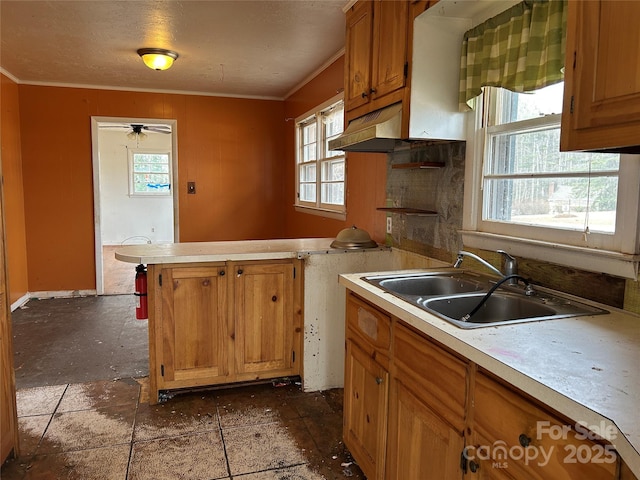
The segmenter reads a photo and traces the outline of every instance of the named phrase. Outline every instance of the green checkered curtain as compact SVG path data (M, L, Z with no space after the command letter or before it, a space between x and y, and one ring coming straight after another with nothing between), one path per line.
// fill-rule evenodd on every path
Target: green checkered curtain
M461 58L459 99L460 111L467 111L473 108L475 97L481 94L483 86L497 86L516 92L532 91L563 80L566 20L566 0L526 0L466 32L463 40Z

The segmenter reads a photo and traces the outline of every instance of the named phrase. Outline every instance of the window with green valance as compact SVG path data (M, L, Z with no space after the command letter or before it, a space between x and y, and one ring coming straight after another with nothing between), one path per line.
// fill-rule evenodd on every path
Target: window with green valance
M565 51L566 9L567 0L526 0L466 32L463 41L461 57L459 102L461 112L473 109L474 99L482 93L482 87L487 86L501 87L516 92L525 92L535 90L562 81Z

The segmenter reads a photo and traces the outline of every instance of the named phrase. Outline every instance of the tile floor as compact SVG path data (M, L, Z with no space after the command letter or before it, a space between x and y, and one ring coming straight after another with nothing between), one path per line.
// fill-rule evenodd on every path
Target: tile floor
M296 382L278 387L268 384L175 394L159 405L148 405L148 353L147 322L135 320L133 295L111 295L98 297L33 300L12 314L21 454L19 458L6 460L0 472L2 480L30 479L123 480L214 480L219 479L268 480L365 479L342 442L342 390L302 393Z
M3 480L26 479L109 479L136 480L211 479L271 480L365 478L341 442L342 389L303 394L295 383L279 386L268 384L176 394L163 403L151 407L147 402L147 378L112 380L19 389L17 396L21 447L21 458L5 462L0 473Z

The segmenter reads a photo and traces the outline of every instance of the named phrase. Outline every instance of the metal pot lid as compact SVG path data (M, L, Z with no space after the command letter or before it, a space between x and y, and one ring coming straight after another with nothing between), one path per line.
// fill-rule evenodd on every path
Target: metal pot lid
M371 239L370 235L364 230L360 229L353 225L352 227L341 230L337 235L335 240L329 245L333 248L344 249L361 249L378 247L377 243Z

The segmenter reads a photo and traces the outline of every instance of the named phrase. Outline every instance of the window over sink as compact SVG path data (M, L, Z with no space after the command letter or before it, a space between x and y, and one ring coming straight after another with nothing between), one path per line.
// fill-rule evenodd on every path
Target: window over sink
M635 278L637 265L636 261L640 171L640 157L607 152L559 152L560 123L563 95L563 82L530 92L518 93L495 87L484 87L474 121L475 136L468 146L466 182L471 188L466 197L463 232L463 241L466 246L489 249L504 248L512 253L575 267Z
M346 169L344 152L329 150L328 143L342 133L344 126L344 104L342 95L338 95L296 119L296 194L295 205L297 210L330 217L344 219L346 213L345 196Z

